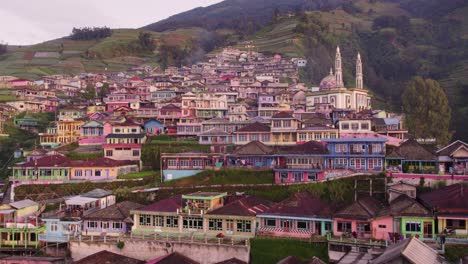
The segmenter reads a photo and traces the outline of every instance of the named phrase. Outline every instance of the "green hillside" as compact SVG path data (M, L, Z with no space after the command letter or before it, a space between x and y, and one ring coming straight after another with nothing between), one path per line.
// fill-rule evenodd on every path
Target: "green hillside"
M82 72L90 72L107 70L114 71L125 70L132 66L139 65L145 63L156 66L157 64L157 52L153 53L146 51L139 46L138 39L138 35L142 32L147 32L151 34L157 44L163 43L183 47L191 38L195 38L199 34L197 29L185 29L156 33L144 30L130 29L114 29L111 36L103 39L91 40L73 40L65 38L48 41L40 44L29 46L10 46L8 52L0 57L0 71L2 75L13 75L19 77L33 79L45 75L62 73L71 74Z

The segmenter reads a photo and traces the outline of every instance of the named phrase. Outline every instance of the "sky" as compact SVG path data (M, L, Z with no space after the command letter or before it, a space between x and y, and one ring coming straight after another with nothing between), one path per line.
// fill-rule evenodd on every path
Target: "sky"
M10 45L29 45L69 35L74 27L97 26L107 26L111 28L138 28L163 19L175 14L201 6L207 6L221 1L219 0L2 0L0 8L0 42L6 43Z

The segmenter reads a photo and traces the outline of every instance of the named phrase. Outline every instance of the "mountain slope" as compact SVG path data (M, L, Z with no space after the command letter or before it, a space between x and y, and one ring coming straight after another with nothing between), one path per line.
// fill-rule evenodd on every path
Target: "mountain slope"
M346 1L347 0L225 0L225 1L206 7L201 7L175 15L155 23L142 27L145 29L159 32L187 27L200 27L209 30L214 30L224 28L246 30L250 33L272 21L272 16L276 8L282 13L289 12L294 12L298 10L308 10L331 9Z

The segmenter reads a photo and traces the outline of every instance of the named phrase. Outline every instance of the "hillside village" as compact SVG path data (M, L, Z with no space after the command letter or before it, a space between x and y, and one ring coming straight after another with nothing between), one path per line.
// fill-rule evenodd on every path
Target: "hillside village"
M270 56L255 51L227 47L188 67L168 67L165 71L145 64L122 72L104 71L75 75L52 75L33 80L1 75L0 84L4 103L0 104L0 132L6 141L9 137L7 127L11 126L34 135L36 142L32 148L17 148L2 166L8 171L0 213L0 251L12 254L8 256L0 255L0 263L40 263L179 263L264 263L256 254L255 243L283 238L302 243L307 242L322 248L322 252L306 261L303 256L284 255L274 263L450 263L446 253L453 247L467 251L468 237L468 144L456 139L446 145L440 145L431 138L412 138L404 125L404 115L373 108L372 92L364 88L363 60L357 50L355 56L355 87L344 87L342 63L345 59L337 46L334 64L316 88L301 82L299 71L309 63L304 58L290 58L277 54ZM118 190L97 188L72 195L40 196L41 192L22 194L28 186L50 187L100 183L121 184L143 195L145 199L136 201L118 194ZM331 201L318 194L299 187L347 180L352 182L351 201ZM241 175L239 181L210 186L204 180L196 181L186 193L177 193L178 183L208 172L215 174L233 171ZM245 192L246 188L299 188L282 199L271 199ZM266 175L266 182L254 183L246 177L248 171ZM48 112L53 117L44 127L38 115ZM381 187L373 189L375 182L382 182ZM166 198L157 195L168 190Z

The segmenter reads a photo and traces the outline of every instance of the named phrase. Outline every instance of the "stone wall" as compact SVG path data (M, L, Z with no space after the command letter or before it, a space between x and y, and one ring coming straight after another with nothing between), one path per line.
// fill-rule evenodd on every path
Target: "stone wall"
M231 258L235 258L249 263L250 257L250 246L242 245L221 245L210 243L160 241L156 240L137 240L125 239L123 249L118 249L115 242L89 241L74 241L70 242L70 249L73 260L76 261L100 251L105 250L133 258L147 261L156 258L175 252L182 254L202 264L210 264L220 262Z

